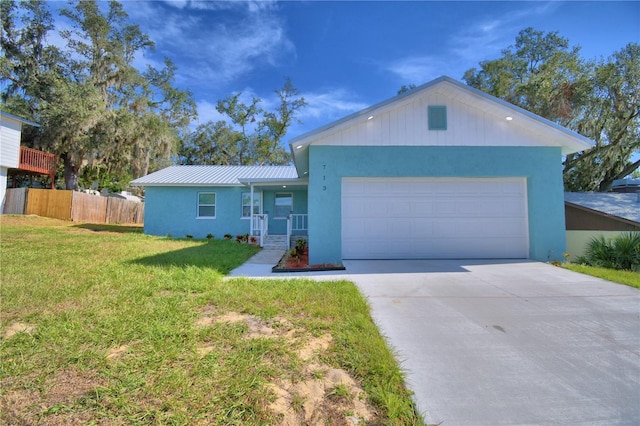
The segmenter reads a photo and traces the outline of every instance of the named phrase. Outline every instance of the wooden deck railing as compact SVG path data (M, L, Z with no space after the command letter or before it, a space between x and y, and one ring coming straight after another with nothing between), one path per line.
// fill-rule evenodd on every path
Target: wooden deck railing
M18 168L20 170L48 175L51 179L51 189L55 189L55 176L57 169L57 157L56 155L33 149L22 146L20 146L20 158Z
M20 149L20 159L18 169L49 175L55 175L57 167L57 157L56 155L21 146Z

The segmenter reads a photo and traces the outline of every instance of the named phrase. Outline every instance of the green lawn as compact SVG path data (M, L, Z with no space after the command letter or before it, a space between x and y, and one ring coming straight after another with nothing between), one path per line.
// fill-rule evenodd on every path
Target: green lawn
M636 288L640 288L640 273L631 271L624 271L577 264L569 263L561 265L564 267L573 271L582 273L605 279L614 282L627 285Z
M225 279L225 274L251 256L258 249L232 241L176 240L142 235L137 227L79 225L37 217L2 216L0 231L1 288L0 392L1 424L172 424L273 425L285 422L305 424L352 424L350 419L365 419L367 424L422 425L422 419L417 415L397 364L372 321L367 304L354 285L346 281L323 283L306 280L271 280Z

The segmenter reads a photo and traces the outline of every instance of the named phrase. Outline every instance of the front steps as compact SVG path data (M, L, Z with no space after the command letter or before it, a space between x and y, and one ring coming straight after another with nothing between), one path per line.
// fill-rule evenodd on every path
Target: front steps
M287 235L268 235L264 238L263 245L263 249L271 249L286 250L288 249L287 242Z
M264 238L263 244L263 249L272 249L287 250L287 235L269 235ZM294 247L299 239L307 240L308 237L305 235L291 235L290 240L290 247Z

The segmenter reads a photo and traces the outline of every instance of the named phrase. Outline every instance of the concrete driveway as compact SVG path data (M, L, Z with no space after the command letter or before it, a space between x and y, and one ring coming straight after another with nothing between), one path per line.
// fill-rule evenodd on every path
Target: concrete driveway
M407 374L408 385L415 393L415 400L427 423L446 426L469 425L640 425L640 292L635 289L536 262L506 261L432 261L345 261L349 280L354 281L369 300L375 321L397 353Z
M428 424L439 424L443 426L522 425L640 425L640 291L635 289L537 262L517 261L413 260L375 261L345 261L346 271L334 272L287 274L271 274L272 262L257 258L235 270L229 275L277 278L304 277L321 280L346 279L355 282L370 303L374 320L395 350L404 370L418 408Z

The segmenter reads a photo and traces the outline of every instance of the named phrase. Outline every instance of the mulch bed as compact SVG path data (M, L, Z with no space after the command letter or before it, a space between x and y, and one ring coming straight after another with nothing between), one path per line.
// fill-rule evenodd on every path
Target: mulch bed
M308 265L308 250L306 250L298 256L292 256L290 252L286 252L277 265L272 268L272 272L276 273L295 272L331 271L341 270L345 270L345 267L341 264L320 264Z

